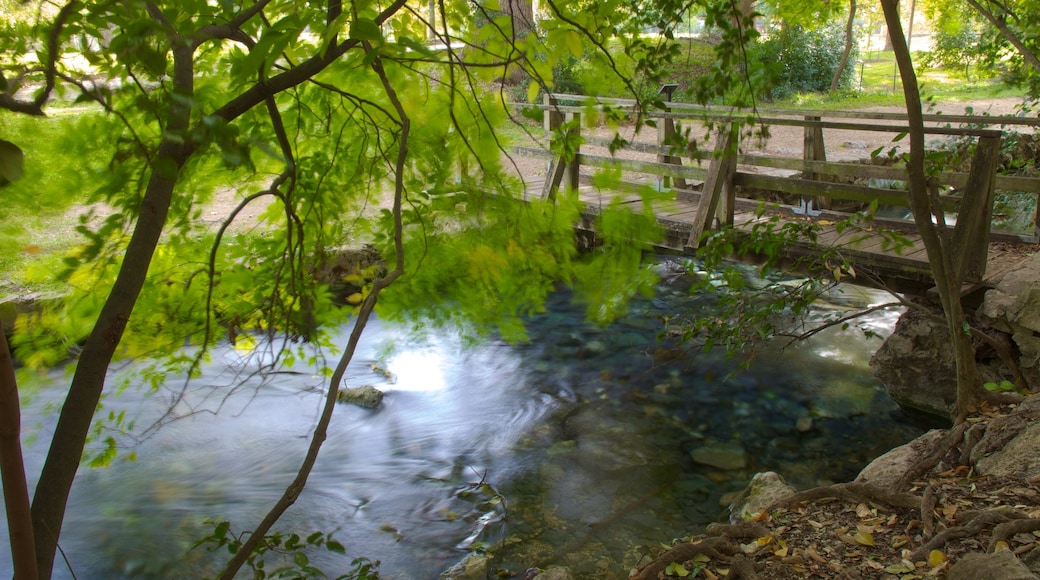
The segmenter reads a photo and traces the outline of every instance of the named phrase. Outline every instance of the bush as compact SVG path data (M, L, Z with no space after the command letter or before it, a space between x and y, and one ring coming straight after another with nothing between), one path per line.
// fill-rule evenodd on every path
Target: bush
M774 35L755 46L751 58L771 71L775 81L769 96L777 100L799 93L820 92L828 91L845 47L844 25L834 22L817 30L808 30L800 26L790 26L782 28ZM845 68L838 88L850 88L854 80L854 67L850 64ZM854 63L858 56L858 49L854 44L848 63Z

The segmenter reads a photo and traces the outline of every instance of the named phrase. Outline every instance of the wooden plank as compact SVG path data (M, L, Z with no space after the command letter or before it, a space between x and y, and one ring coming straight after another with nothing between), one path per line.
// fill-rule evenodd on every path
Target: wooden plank
M972 167L958 219L953 232L954 270L958 280L978 282L984 277L988 256L989 236L995 188L996 165L999 159L1000 138L981 138L977 144L975 154L972 161Z
M908 203L906 192L901 191L846 184L816 182L803 179L772 176L737 172L734 178L734 183L739 186L804 195L821 196L869 203L876 200L881 204L907 207Z
M687 244L694 248L698 247L703 232L709 229L718 209L720 197L724 189L733 190L733 179L736 166L735 158L736 150L736 129L734 125L727 125L722 127L716 139L714 149L717 155L712 159L705 181L701 198L699 202L697 219L694 224ZM733 219L731 215L727 215L726 222L732 223ZM733 211L733 205L729 203L728 214Z
M682 166L663 163L633 160L602 156L583 154L579 154L577 158L581 165L606 168L616 168L627 171L674 177L683 177L702 180L706 177L708 170L698 167Z

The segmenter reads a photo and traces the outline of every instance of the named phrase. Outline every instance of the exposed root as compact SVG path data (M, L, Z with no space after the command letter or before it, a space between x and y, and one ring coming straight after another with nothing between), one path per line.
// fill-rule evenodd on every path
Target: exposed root
M759 577L756 571L754 563L751 559L742 554L738 554L732 558L730 565L729 572L725 577L729 580L734 580L738 579L745 580L755 580Z
M933 468L955 447L963 441L963 436L969 425L964 421L949 430L942 440L935 444L931 450L915 464L909 468L900 480L893 486L893 490L909 489L912 483Z
M921 516L923 537L927 538L931 538L935 532L935 515L934 511L937 504L937 499L933 486L928 486L925 490L921 505Z
M958 526L947 529L936 535L913 552L908 559L913 562L926 560L930 552L941 547L949 541L979 535L985 528L1006 522L1010 520L1028 518L1027 515L1009 508L999 508L971 514L965 525Z
M987 550L989 552L994 552L999 542L1005 542L1011 537L1020 533L1028 533L1040 531L1040 519L1026 518L1028 519L1017 519L999 524L993 530Z
M771 533L766 526L756 522L746 521L733 524L729 524L713 523L708 525L706 529L706 534L710 536L716 536L734 539L753 539L767 536Z
M896 508L915 509L920 509L922 504L922 498L909 493L894 493L889 490L868 483L858 482L850 482L818 487L796 493L772 504L766 509L767 513L796 504L806 503L827 498L836 498L858 502L871 502Z
M718 537L712 537L696 542L679 544L661 554L651 562L631 575L628 580L657 580L659 574L665 570L672 562L686 562L702 554L706 555L714 559L719 559L731 556L738 552L738 548L726 538Z

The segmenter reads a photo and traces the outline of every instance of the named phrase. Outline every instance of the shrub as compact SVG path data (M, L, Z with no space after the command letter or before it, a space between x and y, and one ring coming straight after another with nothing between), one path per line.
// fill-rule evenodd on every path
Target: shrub
M799 26L787 26L754 47L751 58L771 71L774 81L769 97L776 99L785 98L797 93L828 92L834 74L838 66L845 47L844 26L837 21L815 30L809 30ZM845 68L838 88L850 88L854 79L854 66L849 65ZM858 56L858 48L854 45L849 59L853 64Z

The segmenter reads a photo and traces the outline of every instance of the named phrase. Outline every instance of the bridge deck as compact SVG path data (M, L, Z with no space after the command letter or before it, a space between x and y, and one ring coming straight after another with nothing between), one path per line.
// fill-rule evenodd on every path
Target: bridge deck
M786 249L787 257L795 258L818 252L819 247L837 247L857 272L868 273L877 280L867 280L861 276L855 281L867 285L884 284L893 290L914 294L923 294L935 285L924 245L919 234L911 231L900 231L901 236L909 242L908 246L894 249L878 231L848 230L838 233L835 222L846 218L848 214L825 212L813 217L796 214L791 206L778 206L764 217L757 214L758 202L739 199L734 214L734 226L739 230L750 232L755 223L775 215L786 221L801 221L814 220L820 228L816 244L804 240ZM664 241L657 247L663 251L692 254L696 251L686 244L698 211L698 193L688 192L679 199L654 201L654 212L665 233ZM615 201L636 211L643 207L640 194L603 191L589 186L581 186L577 192L584 205L586 217L581 227L591 231L594 215ZM964 287L965 295L990 286L993 279L1006 271L1022 255L1010 243L990 243L986 274L980 282ZM530 191L529 197L538 197L538 191Z

